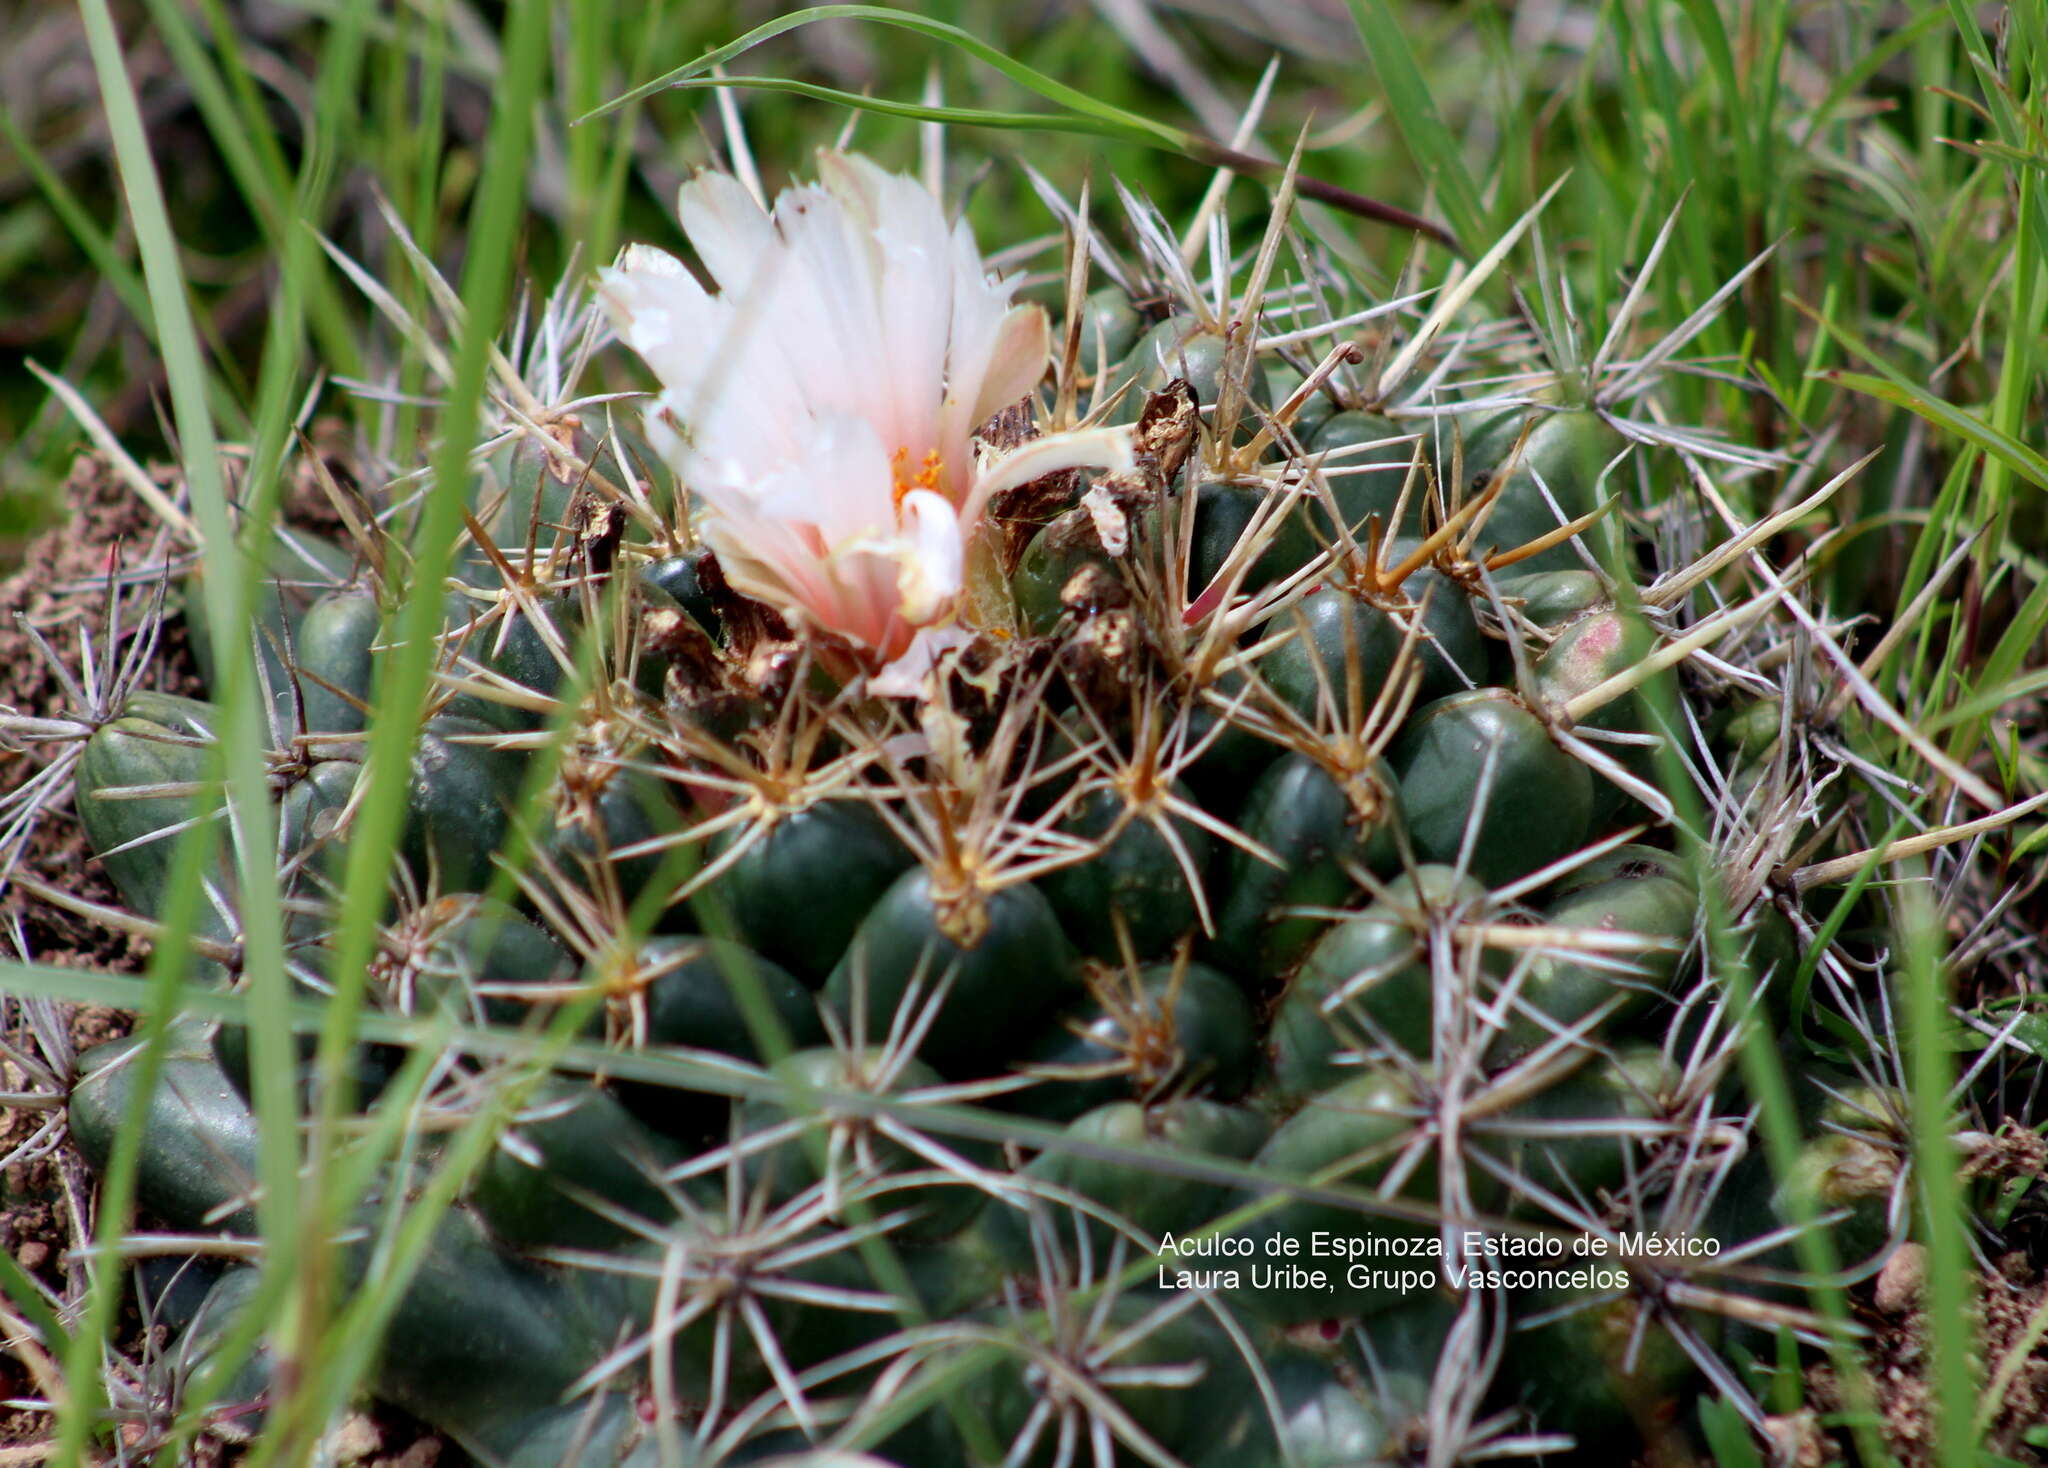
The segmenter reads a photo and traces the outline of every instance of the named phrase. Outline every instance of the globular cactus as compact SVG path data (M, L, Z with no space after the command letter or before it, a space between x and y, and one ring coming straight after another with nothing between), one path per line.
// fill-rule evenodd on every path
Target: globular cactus
M1716 751L1758 760L1779 730L1671 651L1701 618L1631 518L1637 463L1665 451L1617 428L1596 383L1547 378L1505 409L1260 348L1260 299L1158 308L1109 289L1074 302L1079 352L1047 386L1057 336L1042 306L1015 304L918 184L836 155L769 215L717 174L685 188L683 219L715 289L666 256L635 250L599 286L617 333L659 380L642 421L570 419L480 459L365 1001L450 1047L432 1097L455 1118L487 1114L496 1086L520 1087L393 1319L370 1384L491 1462L724 1460L842 1440L912 1462L1392 1463L1570 1435L1596 1452L1664 1430L1695 1378L1669 1263L1649 1258L1621 1293L1542 1282L1463 1290L1466 1241L1641 1233L1742 1143L1743 1119L1718 1110L1738 1025L1704 914L1727 909L1768 998L1801 957L1782 913L1675 822L1661 786ZM365 746L406 596L394 534L366 515L359 543L279 532L255 629L279 742L274 771L294 984L311 1001L334 990L332 930ZM218 785L211 706L140 691L84 747L75 808L129 908L158 917L177 831ZM244 1035L179 1029L151 1108L141 1201L174 1228L246 1227L256 1145ZM538 1035L573 1005L579 1041L613 1059L535 1077L464 1040L486 1026ZM74 1136L103 1159L125 1071L103 1051L72 1098ZM237 891L210 868L197 932L233 948ZM409 1052L364 1045L356 1104L373 1109Z

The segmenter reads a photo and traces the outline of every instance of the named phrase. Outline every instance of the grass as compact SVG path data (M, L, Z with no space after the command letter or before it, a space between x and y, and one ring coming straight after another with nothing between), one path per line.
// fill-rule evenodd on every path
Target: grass
M484 1113L448 1150L416 1206L388 1217L386 1282L350 1303L326 1290L328 1238L397 1132L362 1141L341 1134L349 1046L374 1024L350 989L320 1012L293 1004L286 984L253 661L242 638L258 567L233 546L264 544L311 403L402 460L430 435L438 446L415 528L407 644L380 672L379 707L419 710L473 443L499 369L491 354L522 286L609 259L624 240L674 241L667 213L677 179L716 155L731 108L771 186L840 132L900 167L917 163L927 124L943 127L955 179L985 156L967 211L983 241L1043 239L1055 228L1015 164L1027 162L1071 197L1085 176L1103 198L1113 176L1178 219L1194 212L1224 138L1202 120L1207 90L1241 107L1270 55L1279 77L1248 150L1281 160L1304 134L1303 175L1447 224L1461 254L1315 204L1303 226L1386 292L1476 260L1561 178L1527 248L1477 293L1496 316L1526 309L1560 342L1565 321L1611 321L1667 220L1671 243L1637 309L1640 331L1660 335L1770 251L1686 355L1714 366L1665 379L1668 412L1769 449L1836 432L1824 470L1883 447L1875 466L1787 534L1815 547L1813 600L1842 625L1911 605L1970 536L1968 556L1867 673L1870 688L2010 805L2048 787L2039 740L2040 641L2048 622L2044 322L2048 306L2048 17L2017 4L1994 39L1960 0L1829 10L1672 0L1501 8L1350 0L1345 27L1321 10L1255 2L1230 26L1154 5L1134 53L1091 8L959 2L897 13L835 6L747 30L752 9L676 4L310 4L277 34L250 35L228 4L82 0L82 32L100 96L62 106L25 91L0 114L0 266L15 287L0 328L108 412L124 442L177 461L190 493L228 711L222 771L249 953L259 1115L292 1118L296 1034L314 1029L325 1103L302 1156L291 1124L266 1125L261 1220L269 1282L304 1389L256 1459L294 1462L363 1377L372 1329L491 1136ZM1884 898L1901 917L1898 980L1914 1135L1916 1232L1926 1243L1942 1463L1980 1460L1968 1334L1969 1198L1947 1164L1956 1081L1944 932L1910 883ZM74 423L35 378L0 365L5 527L16 535L45 516L78 439ZM88 1308L69 1334L59 1455L77 1455L96 1428L98 1359L124 1288L118 1261L135 1148L133 1128L108 1173ZM340 974L360 972L403 808L402 774L417 719L384 716L374 728L371 786L350 849ZM5 987L21 997L115 996L149 1018L155 1039L188 1003L175 955L199 894L181 888L147 987L13 964ZM1849 705L1845 738L1920 784L1900 814L1936 826L1987 813L1950 797L1909 738ZM1723 474L1727 511L1747 523L1799 498L1791 465ZM457 310L399 256L372 203L385 204L431 259L461 263ZM448 332L393 330L322 248L323 238L366 267L415 321L446 320ZM2026 820L1926 869L1945 888L2045 830ZM1792 1104L1761 1051L1751 1072L1774 1154L1798 1147ZM218 450L223 439L248 447L250 496L233 509ZM1257 230L1266 193L1241 180L1224 209L1233 227ZM1708 1429L1721 1462L1755 1461L1725 1416ZM390 384L397 408L338 390L334 377ZM1852 1423L1866 1459L1882 1457L1873 1422ZM224 834L209 821L187 836L194 849ZM1840 1290L1820 1294L1837 1323L1848 1316ZM745 56L745 82L713 71Z

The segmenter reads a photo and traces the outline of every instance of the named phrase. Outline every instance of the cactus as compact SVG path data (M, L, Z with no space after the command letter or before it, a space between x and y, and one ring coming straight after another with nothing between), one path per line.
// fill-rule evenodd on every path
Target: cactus
M1041 305L1014 306L912 182L837 156L769 222L728 178L693 182L685 221L718 280L739 267L719 212L802 275L789 212L801 205L840 233L803 247L854 251L840 307L910 312L896 265L863 255L869 205L946 244L955 336L866 325L943 363L943 380L839 381L775 355L816 302L769 302L760 343L717 346L733 302L636 251L600 287L619 336L661 379L642 425L577 423L482 466L437 640L438 682L414 746L403 829L364 1002L450 1046L433 1103L492 1132L393 1323L371 1385L491 1461L650 1462L658 1438L710 1462L840 1440L912 1461L1066 1461L1387 1463L1572 1433L1604 1452L1696 1386L1693 1329L1658 1294L1686 1268L1644 1258L1623 1326L1598 1291L1514 1287L1460 1296L1458 1239L1642 1232L1714 1164L1694 1143L1741 1130L1714 1109L1741 1014L1705 940L1709 905L1762 929L1785 918L1733 869L1694 865L1657 805L1658 747L1699 768L1698 729L1761 759L1779 736L1713 679L1627 681L1704 619L1684 596L1665 597L1617 465L1657 450L1618 433L1594 383L1556 381L1536 404L1483 413L1345 384L1255 347L1261 300L1153 308L1112 288L1074 300L1082 377L1037 400L1054 335ZM295 983L314 1000L334 988L337 883L357 819L358 741L380 721L378 663L396 643L402 557L374 518L347 544L279 535L255 629L270 688ZM92 732L76 771L79 818L133 913L160 917L175 832L213 789L211 707L138 690ZM175 1228L249 1227L243 1190L203 1156L254 1166L245 1041L228 1025L178 1037L152 1099L140 1197ZM567 1011L584 1062L521 1082L472 1040L486 1030L543 1033ZM74 1136L104 1159L125 1071L99 1054L71 1099ZM364 1048L356 1105L372 1111L409 1059L399 1044ZM1612 1380L1561 1380L1556 1342L1598 1338ZM232 945L236 887L210 868L201 934ZM192 1348L210 1351L248 1282L229 1275ZM702 358L717 359L745 402L703 404ZM988 418L1036 403L1028 431L974 438ZM1618 1338L1656 1316L1649 1358Z

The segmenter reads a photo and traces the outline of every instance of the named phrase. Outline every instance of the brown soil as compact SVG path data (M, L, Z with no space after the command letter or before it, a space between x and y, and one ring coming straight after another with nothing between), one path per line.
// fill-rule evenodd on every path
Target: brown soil
M1930 1369L1930 1345L1924 1296L1917 1279L1889 1290L1881 1279L1877 1292L1884 1308L1873 1309L1865 1322L1874 1332L1864 1358L1884 1425L1887 1448L1905 1468L1933 1468L1939 1458ZM1978 1294L1978 1351L1984 1390L2024 1339L2033 1315L2048 1308L2048 1282L2023 1253L2014 1252L1998 1260L1995 1274ZM2021 1464L2048 1464L2048 1454L2023 1440L2028 1430L2048 1421L2048 1353L2038 1341L2022 1367L2015 1373L1981 1442L1984 1451ZM1809 1405L1823 1414L1846 1410L1840 1384L1829 1366L1819 1363L1808 1369ZM1843 1461L1839 1450L1828 1461Z

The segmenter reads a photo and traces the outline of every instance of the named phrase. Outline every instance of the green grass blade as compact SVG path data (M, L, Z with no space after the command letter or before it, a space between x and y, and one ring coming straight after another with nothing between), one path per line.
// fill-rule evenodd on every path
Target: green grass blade
M344 876L342 922L333 944L334 993L326 1008L317 1051L318 1097L310 1148L316 1162L335 1152L351 1099L348 1073L389 865L404 817L413 746L428 695L442 608L442 591L467 498L471 456L490 373L495 340L509 302L522 222L535 113L546 78L549 6L541 0L518 0L509 12L483 171L472 208L467 259L461 289L465 320L433 460L435 476L412 541L414 578L399 616L402 645L380 661L374 698L380 716L373 721L367 760L367 791L358 809ZM318 1279L331 1255L331 1238L354 1200L323 1187L318 1206L303 1210L301 1245L309 1274ZM361 1356L344 1356L336 1378L308 1383L309 1406L331 1403L361 1367ZM322 1423L301 1419L296 1425L299 1441L310 1446ZM314 1295L306 1302L317 1313L330 1303ZM283 1436L278 1451L293 1451Z
M234 183L265 236L271 252L280 254L289 244L288 236L307 212L306 201L327 192L300 190L295 202L291 173L265 103L238 54L239 39L217 0L209 0L207 7L217 51L209 55L184 8L165 0L147 0L156 33L171 56ZM346 47L330 44L319 68L320 84L304 172L311 178L327 173L321 162L337 151L330 138L347 112L335 99L351 86L353 68L346 63ZM310 297L325 362L334 370L352 374L360 369L359 355L331 278L315 276ZM333 28L332 37L346 39L355 28L345 23ZM342 11L346 23L361 8Z
M17 123L12 108L0 107L0 135L21 161L57 217L97 273L115 293L129 313L154 337L154 322L145 285L83 203L51 165L43 153Z
M1699 1423L1717 1468L1763 1468L1763 1461L1757 1452L1747 1424L1732 1404L1724 1400L1702 1399L1698 1408Z
M53 1359L64 1360L72 1350L71 1334L51 1309L35 1282L11 1254L0 1253L0 1290L11 1303L16 1314L39 1334L41 1345Z
M152 343L157 339L157 328L147 286L107 232L93 219L92 212L51 165L47 157L20 128L10 109L0 106L0 135L21 161L59 221L90 264ZM213 411L224 418L234 416L235 404L225 387L209 374L208 390Z
M758 26L741 37L632 90L576 120L580 124L707 73L769 39L822 20L857 20L906 29L942 42L987 65L1014 82L1080 118L1091 119L1116 135L1146 138L1166 147L1186 149L1189 135L1137 113L1118 108L1052 78L959 27L909 12L865 5L827 5L803 9Z
M1893 378L1872 376L1843 370L1826 372L1826 379L1860 393L1903 408L1993 456L2013 472L2039 488L2048 489L2048 459L1979 416ZM1838 336L1861 350L1861 344L1837 328Z
M181 1014L189 938L202 901L200 874L213 866L218 823L199 819L180 835L163 913L164 939L155 947L145 979L125 979L125 986L141 992L140 1052L127 1062L137 1068L135 1083L101 1177L93 1238L96 1252L87 1269L87 1295L60 1362L67 1395L58 1412L52 1462L87 1462L86 1443L107 1399L102 1371L103 1348L117 1320L126 1275L118 1245L132 1226L147 1111L173 1021Z
M266 547L281 507L298 406L305 382L308 305L324 298L335 306L322 254L308 216L327 189L323 160L332 146L308 147L296 186L277 193L280 269L278 286L270 303L246 480L250 491L244 509L253 547ZM273 939L276 956L249 970L252 1096L264 1152L265 1193L277 1186L292 1208L263 1214L265 1287L287 1293L301 1276L297 1206L300 1180L298 1050L289 1021L290 985L282 963L283 937L281 922ZM346 87L359 68L363 44L361 21L371 0L359 0L328 32L322 51L321 135L335 127L335 86ZM301 1370L318 1357L311 1330L318 1321L301 1311L287 1310L284 1318L299 1328L294 1337L287 1332L286 1349ZM252 558L259 566L268 558L260 553Z
M286 981L275 857L275 827L263 754L268 742L246 628L260 559L240 556L207 395L209 378L180 267L178 246L107 0L81 0L83 17L139 249L180 442L182 465L209 570L204 586L215 642L216 665L224 671L217 759L222 761L228 826L232 835L244 966L262 1000L252 1037L257 1073L257 1113L271 1123L262 1127L260 1223L267 1238L282 1241L297 1219L298 1150L290 1069L276 1064L290 1039L280 1010ZM102 1229L125 1218L136 1160L118 1151L106 1184L113 1198ZM197 912L198 864L179 872L183 900L174 899L173 934L183 933ZM183 981L176 942L159 949L151 972L173 990ZM80 1447L90 1406L79 1406L63 1423L67 1442ZM75 1378L84 1361L72 1361L74 1402L89 1403L97 1389ZM266 544L270 524L259 514L250 527L256 546ZM152 1020L152 1058L168 1022L167 1013ZM210 821L187 836L213 835ZM119 1268L109 1265L102 1278L118 1278ZM104 1288L95 1303L104 1310L108 1298ZM82 1333L97 1347L98 1332ZM138 1087L138 1109L148 1093Z
M1954 1063L1942 1038L1950 1026L1948 986L1942 963L1942 922L1930 900L1924 866L1917 861L1903 868L1898 906L1903 930L1902 1013L1907 1032L1913 1143L1912 1161L1920 1234L1927 1248L1928 1316L1940 1462L1968 1464L1974 1455L1976 1390L1972 1375L1973 1320L1963 1185L1959 1177L1950 1096Z
M1458 142L1442 119L1431 90L1416 61L1405 32L1384 0L1347 0L1354 24L1365 46L1392 119L1429 185L1434 189L1460 241L1468 251L1489 233L1489 216Z
M729 75L680 80L669 85L682 90L741 88L800 96L877 114L911 120L991 129L1071 133L1145 143L1157 141L1151 132L1127 128L1098 118L1050 113L1016 113L898 101L799 80L761 75Z

